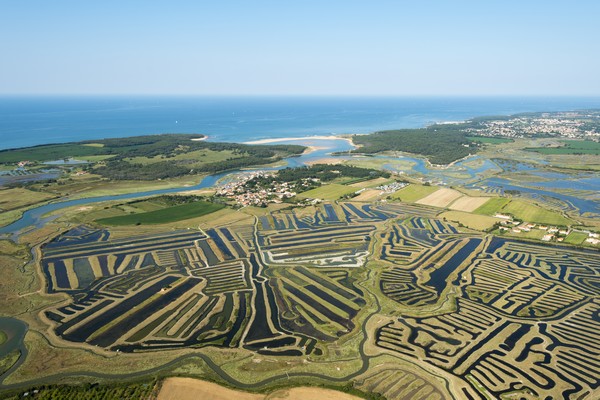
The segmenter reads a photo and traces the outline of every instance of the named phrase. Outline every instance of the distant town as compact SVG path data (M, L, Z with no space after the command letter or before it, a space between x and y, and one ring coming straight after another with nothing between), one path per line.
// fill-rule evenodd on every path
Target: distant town
M520 138L544 135L553 136L558 136L571 139L587 139L598 140L600 137L600 112L596 111L583 111L577 112L539 113L531 115L528 114L512 116L507 118L487 119L480 121L478 127L465 129L467 132L483 136L502 136L512 138Z

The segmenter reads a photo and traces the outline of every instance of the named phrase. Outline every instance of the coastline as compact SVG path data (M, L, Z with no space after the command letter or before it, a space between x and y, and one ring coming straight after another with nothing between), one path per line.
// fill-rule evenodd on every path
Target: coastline
M355 146L351 138L340 136L336 136L334 135L330 136L320 135L315 136L296 137L290 138L269 138L257 140L252 141L242 142L242 144L247 144L256 145L276 143L292 141L322 140L344 140L353 146Z

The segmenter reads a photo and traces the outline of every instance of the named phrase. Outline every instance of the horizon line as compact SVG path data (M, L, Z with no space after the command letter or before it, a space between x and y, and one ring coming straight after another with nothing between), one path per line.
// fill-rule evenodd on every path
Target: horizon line
M269 93L237 94L233 93L229 94L160 93L0 93L0 98L53 97L166 97L227 98L253 98L283 97L296 98L346 98L513 98L517 97L526 98L600 98L600 93L596 94L485 94L321 94L317 93L313 94L299 94L293 93L285 94Z

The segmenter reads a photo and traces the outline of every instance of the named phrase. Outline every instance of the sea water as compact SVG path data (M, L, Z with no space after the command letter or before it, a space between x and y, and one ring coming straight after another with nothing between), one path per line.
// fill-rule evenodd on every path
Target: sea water
M436 122L465 120L476 116L505 115L523 112L570 110L600 108L600 98L544 97L452 97L267 97L89 97L0 97L0 149L15 148L44 144L161 133L201 133L209 136L210 140L240 142L262 139L334 134L365 133L386 129L421 127Z

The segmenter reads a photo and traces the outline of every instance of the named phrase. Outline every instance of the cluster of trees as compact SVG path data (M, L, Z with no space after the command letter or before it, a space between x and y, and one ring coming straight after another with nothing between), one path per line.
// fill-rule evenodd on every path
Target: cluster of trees
M245 154L260 158L270 158L275 156L279 153L294 154L300 154L305 150L305 146L291 145L249 145L234 143L211 142L191 139L201 139L204 135L190 134L162 134L120 138L81 142L85 144L98 143L104 145L101 149L102 154L116 155L113 159L120 159L138 157L146 157L150 158L158 156L172 157L181 154L203 149L215 151L231 151L235 154Z
M0 151L2 157L1 163L12 163L23 160L40 161L102 155L112 156L92 170L89 166L89 170L113 180L148 180L172 178L198 172L215 173L227 170L275 162L287 156L299 155L306 149L305 146L280 144L276 145L253 145L213 142L191 139L203 139L204 135L194 134L159 134L121 138L81 141L83 142L36 146L22 149ZM223 161L209 163L198 165L198 160L193 157L173 159L175 157L203 149L218 152L229 151L233 156ZM158 156L162 157L155 162L143 163L130 163L129 159L137 157L153 158Z
M109 385L103 384L87 384L75 386L71 385L60 385L38 386L19 393L6 399L16 399L30 398L38 400L53 400L57 399L64 400L90 400L111 399L134 400L150 398L154 391L156 386L156 381L151 381L147 382L114 384ZM28 392L27 396L23 395Z
M107 162L107 163L94 169L93 172L111 180L149 180L173 178L189 174L191 172L189 167L184 167L172 162L164 161L148 164L143 164L131 163L121 160Z
M316 165L301 167L280 169L275 177L256 177L246 182L244 186L248 189L273 187L274 184L286 182L291 183L295 183L297 191L300 187L304 191L320 186L321 182L327 182L335 179L344 177L355 178L364 178L391 177L388 172L346 165L314 164ZM316 178L320 180L316 182L309 181Z
M251 166L271 163L281 160L283 156L299 155L305 150L305 146L291 145L248 145L244 144L196 141L190 139L203 137L201 135L179 134L167 134L103 140L93 142L103 144L102 150L104 154L111 154L115 156L108 160L104 164L93 169L93 172L111 180L149 180L173 178L195 173L214 173ZM230 151L234 156L222 161L214 162L198 165L198 160L193 158L187 159L169 160L169 158L199 150L206 149L213 151ZM163 156L165 160L143 164L130 162L126 159L137 157L150 157Z
M369 135L353 135L353 142L361 147L352 151L358 153L372 154L387 151L401 151L426 156L432 164L447 164L467 156L477 150L477 146L467 138L462 126L446 125L434 125L426 128L393 130L377 132Z
M330 181L337 178L344 177L358 178L379 177L387 177L391 176L388 172L365 168L348 165L315 164L311 166L294 168L286 168L279 171L277 175L278 180L288 182L306 178L317 178L323 181Z

